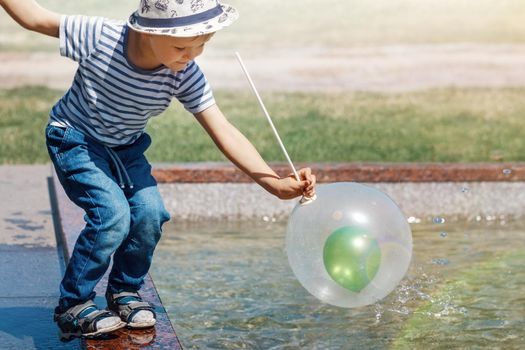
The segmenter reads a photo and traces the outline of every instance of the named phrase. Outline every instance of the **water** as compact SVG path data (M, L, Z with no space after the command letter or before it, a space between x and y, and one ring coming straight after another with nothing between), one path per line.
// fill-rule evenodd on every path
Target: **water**
M434 347L447 348L523 348L525 333L525 222L511 223L497 220L439 224L413 224L414 252L409 272L397 289L377 304L355 309L344 309L322 304L306 292L295 279L288 265L284 247L285 223L271 221L234 223L169 224L156 252L151 271L162 299L185 349L397 349ZM444 230L448 233L445 240L438 234Z

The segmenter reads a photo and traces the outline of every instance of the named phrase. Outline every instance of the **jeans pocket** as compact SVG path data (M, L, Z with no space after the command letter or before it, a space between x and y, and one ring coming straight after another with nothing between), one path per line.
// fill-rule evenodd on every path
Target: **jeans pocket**
M63 151L67 141L71 128L66 128L49 125L46 129L46 142L48 146L53 153L59 153Z
M143 154L151 145L152 141L150 136L145 132L134 142L134 143L127 147L129 149L135 154Z

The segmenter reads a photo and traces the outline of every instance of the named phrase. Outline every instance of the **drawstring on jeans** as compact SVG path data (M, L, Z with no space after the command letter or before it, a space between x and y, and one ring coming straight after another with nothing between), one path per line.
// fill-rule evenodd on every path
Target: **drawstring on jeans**
M116 153L116 152L107 146L105 146L105 148L113 163L116 169L119 185L123 190L127 185L131 190L134 187L132 182L128 174L126 169L121 160ZM125 182L122 175L123 174L124 174L125 180Z

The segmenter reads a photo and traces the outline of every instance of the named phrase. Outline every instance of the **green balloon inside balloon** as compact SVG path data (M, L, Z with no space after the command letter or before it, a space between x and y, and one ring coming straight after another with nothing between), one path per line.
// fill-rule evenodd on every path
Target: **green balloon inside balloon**
M325 242L323 252L323 259L325 268L328 273L336 283L345 288L354 292L359 292L368 285L375 276L379 268L381 260L381 252L377 240L372 237L364 230L358 227L350 226L344 226L332 232Z

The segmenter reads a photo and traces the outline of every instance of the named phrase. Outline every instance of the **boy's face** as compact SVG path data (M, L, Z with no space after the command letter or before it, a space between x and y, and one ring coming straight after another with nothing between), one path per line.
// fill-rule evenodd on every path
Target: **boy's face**
M182 70L188 63L203 52L205 43L213 36L213 33L194 37L183 38L185 37L176 37L156 35L150 35L149 40L150 46L155 57L164 65L174 71Z

